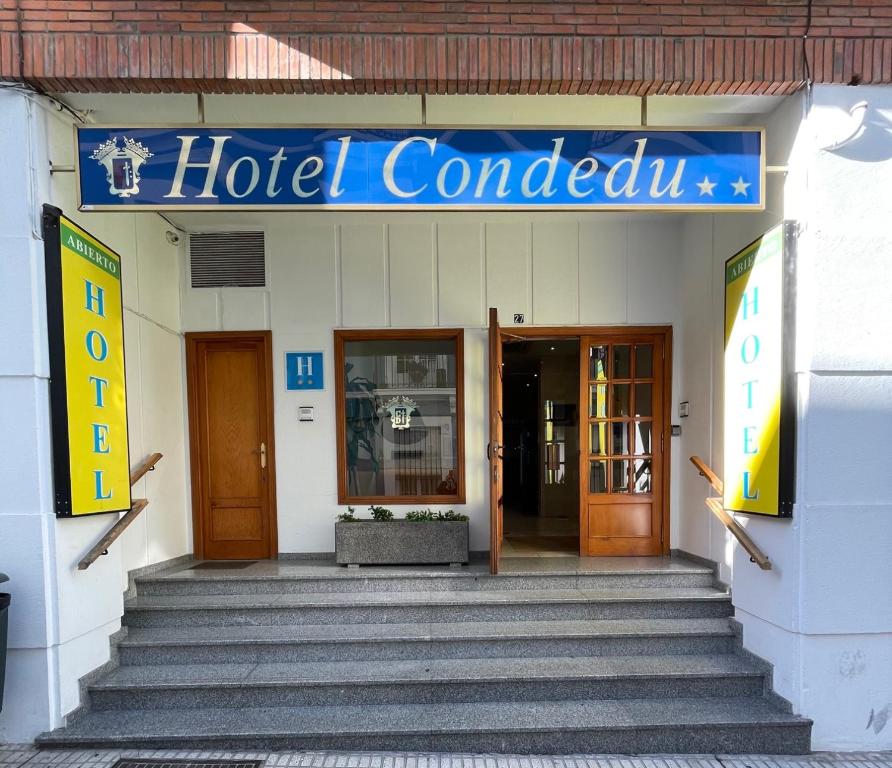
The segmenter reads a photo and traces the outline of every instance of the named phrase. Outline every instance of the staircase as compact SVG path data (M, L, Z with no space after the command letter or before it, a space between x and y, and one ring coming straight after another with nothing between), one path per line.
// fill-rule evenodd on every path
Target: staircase
M43 747L397 750L520 753L808 753L811 721L791 715L769 689L769 669L737 649L729 594L714 587L712 570L675 559L615 560L571 562L571 571L533 570L492 577L478 569L339 569L332 565L265 562L222 570L178 570L137 580L138 596L127 602L124 622L129 632L118 648L120 666L89 686L89 709L66 727L39 737Z

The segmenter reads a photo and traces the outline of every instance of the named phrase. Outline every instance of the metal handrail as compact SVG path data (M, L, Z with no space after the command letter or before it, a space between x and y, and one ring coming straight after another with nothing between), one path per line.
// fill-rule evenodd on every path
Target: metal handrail
M85 570L97 560L100 556L108 554L108 548L129 526L149 503L147 499L133 499L131 508L120 518L116 522L78 564L78 570ZM164 456L157 452L152 454L131 471L130 480L131 487L150 471L154 470L155 466Z
M738 541L750 557L750 561L755 563L763 570L772 570L772 565L769 559L754 542L744 528L740 526L731 514L725 509L723 499L715 497L709 497L704 501L709 508ZM690 460L698 470L700 475L706 478L712 487L719 493L723 493L724 483L715 472L698 456L691 456Z

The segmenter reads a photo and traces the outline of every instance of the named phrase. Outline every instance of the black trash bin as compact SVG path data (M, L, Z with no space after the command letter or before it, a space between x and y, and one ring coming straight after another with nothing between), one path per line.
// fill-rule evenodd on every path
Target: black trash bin
M0 593L0 710L2 710L7 648L8 609L11 601L11 596L7 593ZM9 580L5 573L0 573L0 584Z

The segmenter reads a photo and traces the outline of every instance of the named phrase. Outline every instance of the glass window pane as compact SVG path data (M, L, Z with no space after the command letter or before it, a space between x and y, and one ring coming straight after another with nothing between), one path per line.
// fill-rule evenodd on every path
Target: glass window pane
M607 455L608 451L608 442L607 438L608 422L590 423L591 445L591 453L597 455Z
M599 384L597 385L592 385L590 389L590 417L605 418L607 414L607 384Z
M630 416L630 384L617 384L612 385L613 393L613 400L611 416L616 417Z
M607 493L607 461L602 460L590 461L590 482L589 480L590 493Z
M628 435L627 422L611 422L612 448L612 454L617 455L629 454Z
M630 355L630 345L617 345L613 347L614 353L614 359L613 378L622 379L626 379L631 377Z
M635 383L635 416L653 416L652 391L652 383Z
M638 378L649 378L653 376L653 345L649 344L640 344L635 346L635 367L636 365L635 376Z
M611 493L628 493L628 481L629 461L625 460L611 461Z
M639 459L634 461L633 482L633 491L636 493L648 494L652 492L652 459Z
M458 493L457 440L456 343L453 339L381 340L345 341L344 393L347 489L350 496L408 497L426 495L454 495Z
M590 348L590 358L589 379L592 380L602 381L607 379L607 346L596 346Z
M634 453L639 455L652 453L652 422L635 422L633 425L634 441Z

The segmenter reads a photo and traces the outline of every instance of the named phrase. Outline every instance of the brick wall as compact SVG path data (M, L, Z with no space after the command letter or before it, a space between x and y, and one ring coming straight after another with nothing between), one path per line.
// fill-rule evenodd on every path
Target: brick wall
M449 2L442 0L91 0L0 0L0 78L25 80L49 90L114 91L472 93L784 93L796 89L805 77L804 51L816 82L892 83L892 0L813 0L808 40L803 41L808 16L807 0L645 0L638 2Z

